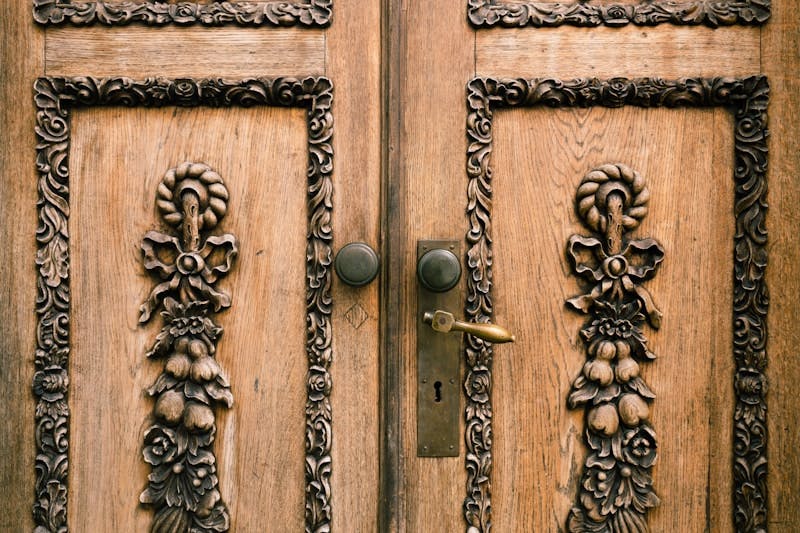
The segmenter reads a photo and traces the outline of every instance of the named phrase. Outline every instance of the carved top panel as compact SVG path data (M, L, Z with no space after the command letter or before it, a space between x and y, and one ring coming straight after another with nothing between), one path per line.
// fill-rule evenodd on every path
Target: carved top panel
M497 26L506 27L552 27L566 25L586 27L603 26L617 27L633 24L639 26L653 26L664 23L680 25L703 25L714 28L731 25L757 25L765 23L769 19L771 11L771 0L640 0L634 4L611 3L599 3L595 0L573 0L565 2L549 2L537 1L511 2L500 0L469 0L468 18L473 27L482 28Z
M131 0L119 2L109 2L105 0L84 1L74 0L33 0L33 15L36 22L43 25L68 25L84 26L96 24L111 26L137 23L152 26L164 26L170 24L185 26L191 25L216 26L230 25L247 26L292 26L325 27L330 24L332 9L332 0L253 1L243 2L216 1L171 3L164 0Z

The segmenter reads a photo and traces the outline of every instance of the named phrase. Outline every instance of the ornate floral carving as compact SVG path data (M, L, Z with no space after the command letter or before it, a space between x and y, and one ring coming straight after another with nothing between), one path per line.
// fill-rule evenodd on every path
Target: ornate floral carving
M236 240L232 234L201 236L215 227L227 210L228 192L220 176L205 164L186 162L167 172L157 190L157 203L163 220L181 234L181 238L151 230L143 238L142 248L144 268L162 280L141 307L140 323L148 322L154 311L161 309L164 324L147 356L166 358L164 371L148 391L156 400L154 408L155 421L146 432L143 452L144 460L152 466L148 485L139 500L156 508L151 531L159 533L180 533L192 530L200 532L225 532L230 528L230 517L217 489L216 460L212 449L216 428L213 407L220 405L230 408L233 402L228 380L214 357L222 329L208 315L209 311L217 312L230 306L230 296L216 289L215 283L229 271L237 254Z
M771 0L646 0L633 4L609 4L593 3L588 0L580 0L568 2L530 2L514 3L495 0L469 0L469 21L476 27L502 26L507 27L551 27L565 25L589 27L603 25L617 27L631 24L643 26L652 26L663 23L670 23L678 25L705 25L713 28L735 24L750 25L762 24L770 18Z
M735 201L733 211L736 227L733 246L734 262L733 354L738 369L735 381L736 405L734 413L734 518L737 531L766 529L767 518L766 487L766 322L768 295L764 277L767 260L764 220L766 212L767 123L768 83L763 75L744 78L687 78L671 81L655 78L598 80L510 79L475 78L468 85L467 105L469 112L467 124L468 148L468 214L470 227L467 237L468 290L466 312L473 322L487 322L491 314L492 243L491 218L493 172L490 159L492 147L494 110L502 108L539 106L558 107L619 106L630 105L642 107L728 107L734 115L734 170ZM468 478L464 512L469 533L489 531L491 524L491 346L468 335L465 355L468 363L466 423L467 466ZM615 332L627 340L632 350L646 351L640 327L651 314L645 309L620 308L609 312L607 319L588 326ZM480 395L473 396L473 375L479 370L484 374L480 391L486 391L487 401ZM634 383L636 369L631 364L617 365L620 373L631 378L628 383ZM607 375L607 369L592 369L596 376ZM641 447L645 441L637 441L637 453L647 454ZM635 391L646 399L646 390Z
M570 408L586 406L586 441L591 451L585 463L578 503L572 510L568 520L568 530L574 532L643 533L647 531L646 511L660 502L652 489L651 467L655 463L657 446L655 432L648 422L650 409L648 405L656 396L639 376L639 364L656 358L647 348L642 326L646 321L657 330L662 317L642 282L653 276L664 256L663 248L653 239L632 240L626 235L635 229L646 215L649 192L641 175L624 164L605 164L589 172L581 182L576 197L578 213L584 224L600 238L571 235L567 249L575 274L584 278L591 288L590 292L566 301L574 310L591 315L581 334L587 346L588 360L573 383L569 398Z
M217 26L232 24L243 26L290 26L327 27L331 21L332 0L258 1L239 2L213 1L207 3L193 2L170 3L164 0L130 0L121 2L70 0L33 0L33 14L36 22L46 25L59 25L66 24L81 25L102 24L111 26L138 23L153 26L163 26L167 24Z
M105 106L205 106L220 107L263 105L306 108L308 132L306 294L306 343L309 368L306 410L306 531L322 531L330 526L331 421L330 394L331 332L331 301L332 181L332 84L327 78L253 78L240 81L150 78L140 82L125 78L38 78L35 83L37 169L40 173L36 262L38 267L36 375L33 386L36 402L36 474L34 516L37 533L66 531L69 427L68 401L70 296L69 289L69 171L70 113L74 107ZM180 277L156 266L155 273L168 276L163 281L177 280L177 286L160 294L155 300L171 306L170 335L183 335L182 330L210 338L215 334L198 309L184 306L170 294L180 293L181 283L197 295L203 292L192 284L211 286L225 263L214 262L205 276L197 257L190 258L198 265L183 265ZM154 462L171 454L170 435L156 432L146 434L147 456ZM185 519L178 507L169 507L153 526ZM202 426L208 415L202 408L193 409L190 418L193 425ZM217 369L210 363L195 367L197 377L212 375ZM168 367L180 375L186 371L186 360L180 356ZM166 336L153 346L154 354L167 349L171 342ZM223 392L203 390L205 394L220 402ZM165 408L178 401L173 397L164 400ZM211 242L225 250L231 250L225 242ZM327 385L318 387L320 374ZM182 444L175 436L176 450ZM177 306L166 303L169 296Z

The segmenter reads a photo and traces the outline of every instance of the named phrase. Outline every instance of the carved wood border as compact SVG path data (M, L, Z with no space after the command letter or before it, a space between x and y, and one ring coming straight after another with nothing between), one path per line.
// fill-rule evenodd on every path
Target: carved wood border
M635 4L592 4L585 0L566 2L533 2L513 3L495 0L469 0L468 18L473 27L482 28L497 26L508 27L552 27L566 25L586 27L605 26L617 27L631 24L639 26L652 26L664 23L680 25L703 25L714 28L731 25L761 25L770 18L772 0L642 0Z
M467 134L468 214L469 222L467 262L468 266L466 314L471 322L489 322L492 315L492 178L491 159L494 111L503 108L544 106L553 107L620 107L626 105L641 107L728 107L734 115L734 218L733 355L737 369L733 382L735 397L734 421L733 506L735 531L767 531L767 497L766 354L768 295L764 274L767 264L767 233L764 223L767 206L767 110L769 91L767 78L761 75L744 78L687 78L671 81L654 78L579 79L567 81L552 79L510 79L474 78L467 86ZM491 525L492 410L491 406L492 364L492 345L467 335L465 352L468 369L466 379L466 443L467 495L463 503L468 533L489 532Z
M331 336L332 174L333 156L332 82L325 77L291 78L255 78L238 81L149 78L141 82L126 78L44 77L35 80L35 91L37 152L36 163L39 174L37 275L37 343L33 389L37 402L35 414L36 468L35 497L33 512L37 532L67 532L69 421L68 405L70 333L69 163L70 117L72 109L96 106L156 107L171 106L249 107L258 105L306 108L308 138L307 197L306 306L306 351L308 360L306 416L305 501L305 531L320 531L329 529L331 517L330 501L331 447L330 364L332 359Z
M206 3L194 2L168 3L162 0L129 0L124 2L57 0L33 0L33 15L36 22L43 25L61 25L70 24L80 26L99 24L111 26L139 23L151 26L161 26L172 24L185 26L197 24L207 26L237 25L242 26L291 26L326 27L330 24L333 0L254 1L246 2L213 1Z

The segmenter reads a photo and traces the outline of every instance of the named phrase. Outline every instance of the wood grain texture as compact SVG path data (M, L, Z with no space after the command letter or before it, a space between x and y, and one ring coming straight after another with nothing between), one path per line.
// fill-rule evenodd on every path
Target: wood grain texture
M388 231L404 232L402 248L391 253L402 253L403 261L399 271L394 272L394 287L401 292L402 310L389 320L399 321L400 345L396 353L402 373L400 396L402 404L402 489L405 508L400 510L399 531L458 531L464 528L462 508L466 479L463 441L459 458L417 458L416 453L416 313L423 311L416 308L415 249L419 239L461 239L465 232L465 173L464 85L474 72L473 35L464 16L465 5L460 2L402 2L400 9L405 44L402 53L400 101L394 112L400 112L401 145L396 148L402 160L398 174L389 178L402 182L404 196L388 208L404 212L405 225L401 229L389 221ZM451 310L461 316L462 308ZM458 290L463 290L463 280Z
M654 28L623 27L577 28L564 27L541 30L521 29L495 29L478 31L476 38L476 62L478 75L498 77L535 77L548 76L565 79L587 76L604 78L619 77L654 76L665 78L723 75L730 76L752 75L759 71L759 30L754 28L684 28L662 25Z
M251 76L301 76L318 75L324 73L324 35L322 31L294 28L233 28L175 27L153 28L137 26L128 26L112 29L101 27L73 28L51 28L46 31L46 74L70 76L110 76L123 75L134 78L142 78L156 75L168 77L212 77L241 78Z
M4 414L0 423L0 485L6 489L0 508L0 531L33 530L31 510L34 487L34 457L35 451L33 421L34 403L31 388L34 368L36 284L35 280L37 175L34 163L33 130L35 122L31 88L35 78L44 69L44 34L30 23L30 5L26 2L11 2L3 5L3 16L0 20L0 115L3 127L0 131L0 196L3 200L0 209L0 234L7 257L0 267L0 384L0 398L4 407Z
M362 241L379 250L381 172L380 121L380 1L335 0L335 22L326 33L326 74L334 83L334 220L334 251L350 242ZM332 320L335 357L331 367L334 386L331 393L333 417L332 531L376 531L379 510L379 395L380 391L379 306L379 279L362 288L348 287L334 275Z
M588 171L606 162L622 162L638 170L646 179L651 193L650 212L632 237L657 239L667 252L657 277L645 283L665 317L660 331L646 331L656 361L643 367L643 378L655 392L652 421L659 442L659 459L654 471L654 487L663 504L648 514L652 531L730 531L730 505L719 506L717 500L730 498L732 449L730 443L733 394L729 379L734 370L729 322L733 277L718 274L732 272L733 217L732 124L725 110L603 109L587 110L541 110L501 112L495 122L494 197L496 319L516 332L518 341L496 359L494 516L497 530L555 531L561 528L574 501L584 456L582 410L568 411L566 401L572 380L586 360L578 333L586 318L567 311L564 300L581 292L564 252L570 234L588 234L576 218L573 199L580 180Z
M773 4L773 16L769 24L762 28L762 67L771 83L770 130L769 210L767 214L770 260L766 275L771 297L768 346L769 362L767 373L770 384L768 395L769 466L768 483L769 526L771 531L800 531L800 456L800 397L797 393L797 384L800 380L800 331L797 320L800 310L800 238L797 231L800 226L800 178L800 81L798 74L800 63L800 26L794 4L791 0L776 0Z
M230 507L232 523L245 530L264 529L265 512L270 518L266 530L303 529L303 448L306 358L304 345L305 301L305 190L306 135L304 111L267 108L241 109L78 109L73 116L71 216L73 272L72 436L69 522L76 531L147 530L151 512L138 505L138 494L144 487L147 470L139 451L153 401L144 394L162 365L145 359L144 353L160 325L137 326L138 307L153 285L141 266L139 244L146 230L159 227L154 201L156 185L165 171L184 159L205 162L221 174L230 192L229 211L219 230L237 235L240 251L236 266L222 284L232 297L232 308L217 316L224 331L216 357L230 378L235 401L233 410L218 413L217 456L221 495ZM111 498L115 505L97 505Z

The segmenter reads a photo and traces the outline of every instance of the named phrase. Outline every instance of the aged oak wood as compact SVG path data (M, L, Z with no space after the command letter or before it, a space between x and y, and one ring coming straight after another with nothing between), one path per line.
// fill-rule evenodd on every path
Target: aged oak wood
M331 28L62 27L45 30L33 24L27 1L4 4L0 53L3 130L0 136L1 197L0 228L8 253L2 268L0 381L6 413L2 425L0 478L6 490L0 529L30 530L34 477L33 401L36 193L31 85L41 75L102 75L240 78L257 75L328 75L335 85L334 249L357 239L382 249L383 280L361 290L333 284L333 531L464 530L465 456L435 460L416 458L414 249L418 238L461 238L466 230L465 83L475 75L521 77L750 75L762 71L770 77L769 262L769 530L798 530L798 431L797 294L800 284L797 205L800 200L798 133L798 22L793 1L774 0L772 19L762 28L645 27L472 30L466 19L466 2L336 1ZM576 495L584 455L582 411L567 409L566 394L585 357L577 334L584 319L566 309L563 300L579 293L563 251L568 235L581 232L573 210L574 187L591 165L622 157L646 176L652 192L651 213L636 234L660 239L668 255L648 287L664 313L663 329L647 333L658 359L642 371L657 395L651 409L660 452L653 485L663 504L648 514L653 531L731 531L731 427L733 392L730 328L731 214L731 121L726 110L534 110L499 111L495 126L495 320L515 332L518 342L495 350L493 514L494 530L560 530ZM202 156L223 175L235 199L223 226L257 248L243 248L235 270L221 284L232 293L233 307L219 315L225 329L217 356L230 375L236 403L230 413L220 411L216 449L222 496L231 507L234 529L298 530L303 528L303 416L305 372L303 298L305 133L301 110L159 110L76 110L72 157L73 333L69 517L73 531L146 530L152 513L135 502L149 472L141 458L141 440L153 402L142 392L160 368L143 355L158 327L136 325L138 305L152 283L141 268L139 243L144 232L157 224L152 188L176 157ZM270 179L239 181L247 169ZM286 262L276 261L275 248L286 249ZM113 496L116 506L97 505Z
M85 75L106 76L123 75L136 78L158 75L168 77L215 77L242 78L250 76L305 76L322 74L325 68L325 35L322 31L294 28L269 29L243 28L166 27L157 29L134 25L110 29L101 26L84 28L69 27L48 29L45 54L47 75L81 76Z
M676 78L684 76L712 75L744 76L760 72L760 30L753 28L730 27L713 30L706 28L671 27L662 25L654 28L629 26L621 28L576 28L562 27L543 30L519 29L490 29L476 32L475 54L478 75L498 77L537 77L548 76L565 79L586 76L605 78L628 76L656 76L666 78Z
M800 529L800 516L796 511L800 505L800 491L797 486L800 475L800 433L797 429L800 407L795 385L800 379L800 363L798 357L800 330L797 326L798 304L797 294L800 289L800 246L797 229L800 225L800 181L797 176L800 164L800 79L797 74L800 69L800 24L792 2L775 2L772 21L762 29L761 62L763 71L769 76L772 89L772 102L770 108L771 152L768 224L770 229L770 264L766 277L771 291L771 310L768 323L770 356L768 374L770 380L768 429L770 437L768 451L770 460L769 497L770 526L772 531L790 531Z
M0 486L6 488L0 515L0 530L33 530L31 508L34 482L34 435L32 423L35 405L31 391L34 368L35 330L34 311L36 290L33 260L35 256L36 202L36 171L33 162L32 133L35 121L31 105L31 88L35 77L44 70L44 33L31 26L29 6L24 1L4 4L0 26L0 112L3 127L0 133L0 194L3 200L0 210L0 231L7 254L0 273L0 398L5 407L0 426L0 455L3 459L0 469Z
M663 246L666 255L655 278L644 283L664 316L659 331L644 327L649 347L659 358L641 366L643 379L657 395L651 406L651 420L658 439L660 455L654 471L654 489L663 503L648 514L653 531L698 531L708 523L714 531L730 531L730 516L725 509L712 509L707 499L730 494L731 449L717 444L732 439L729 406L734 395L726 378L733 370L729 322L732 288L730 279L719 280L717 273L731 271L733 185L728 170L732 161L732 126L726 111L614 109L593 108L589 110L561 110L499 111L495 120L494 197L496 320L516 332L520 340L502 351L495 362L495 446L494 511L497 530L557 531L574 504L585 454L583 410L569 410L566 401L571 384L586 360L579 332L587 318L568 310L564 300L583 293L563 252L569 235L590 233L577 221L573 200L577 186L588 171L611 160L624 162L645 177L650 191L649 213L631 238L653 237Z
M221 495L230 508L232 522L247 529L260 527L266 500L275 521L291 529L303 528L302 470L285 466L303 464L304 388L305 362L304 345L305 123L302 111L269 108L212 110L196 109L77 110L73 116L72 193L73 310L71 492L70 521L80 531L115 529L145 530L152 512L127 495L140 493L148 471L138 452L152 409L152 399L143 393L161 370L162 362L143 359L160 326L156 320L144 327L137 324L139 305L148 296L152 283L140 264L137 244L148 230L160 227L153 200L157 184L166 170L183 161L203 161L222 175L232 198L219 230L235 234L240 245L237 266L220 284L231 295L232 307L214 317L225 330L218 346L217 359L233 384L234 408L218 411L217 461ZM86 513L110 494L116 503Z

